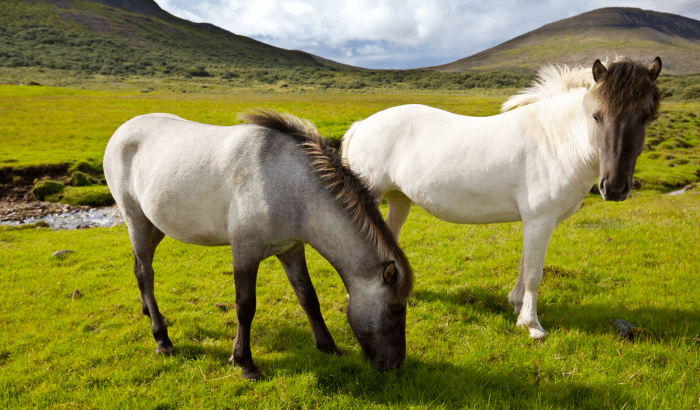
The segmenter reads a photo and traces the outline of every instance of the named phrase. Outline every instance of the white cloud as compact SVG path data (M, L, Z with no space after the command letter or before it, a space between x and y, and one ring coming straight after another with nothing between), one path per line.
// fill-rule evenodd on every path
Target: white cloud
M377 67L386 65L407 68L412 64L436 65L453 61L471 55L549 23L602 7L636 7L700 18L700 0L673 1L669 0L594 0L587 2L573 2L566 0L353 0L155 0L163 9L180 17L199 22L206 21L240 35L248 36L279 47L309 51L327 58L348 64Z
M313 11L314 7L307 3L303 3L299 1L291 1L293 2L283 3L283 6L286 11L296 16L300 16Z
M178 17L194 22L206 22L205 18L199 15L184 8L177 3L171 0L158 0L157 2L160 7L164 10Z
M386 52L383 48L375 44L373 45L368 44L360 48L357 48L356 51L361 54L366 55L375 54L373 55L381 54L385 54Z

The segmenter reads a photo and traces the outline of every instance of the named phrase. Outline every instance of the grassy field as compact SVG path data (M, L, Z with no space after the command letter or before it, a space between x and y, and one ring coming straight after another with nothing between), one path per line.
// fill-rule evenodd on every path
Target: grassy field
M254 93L211 82L177 83L177 88L185 86L200 91L183 93L164 88L153 92L76 90L67 88L0 85L0 134L2 141L0 148L0 167L18 168L35 165L65 163L73 165L85 160L99 171L106 143L118 126L134 116L154 112L172 113L191 120L222 125L236 124L239 113L258 108L267 108L291 113L314 122L323 134L338 140L353 122L392 106L413 103L425 104L463 115L483 116L497 114L503 101L516 90L512 89L474 90L461 93L423 93L365 94L261 92ZM647 189L667 191L693 183L700 179L700 118L695 113L700 113L700 103L691 101L667 101L662 104L662 115L648 130L647 149L638 162L636 176L639 183Z
M540 321L551 333L543 344L531 341L524 330L517 328L506 295L515 282L521 249L521 224L466 226L443 223L415 208L402 234L402 243L418 277L407 317L407 360L397 372L377 373L368 366L345 318L346 293L334 269L314 252L309 250L309 265L328 325L344 357L328 356L313 349L310 329L278 262L269 258L260 267L257 313L253 328L253 355L267 377L256 384L240 379L240 369L228 365L236 324L230 250L185 245L166 238L156 254L156 296L171 325L170 333L177 350L173 357L157 357L148 319L142 317L126 228L54 231L44 228L0 229L0 402L4 408L322 408L529 408L538 409L599 408L700 409L700 333L697 226L700 222L700 194L693 191L679 197L639 192L623 203L605 203L597 197L587 198L581 211L556 229L548 254L539 304ZM625 319L649 332L635 341L622 340L609 319ZM62 259L49 258L60 248L76 251Z
M42 227L0 228L0 408L349 408L529 408L540 409L607 408L700 409L700 331L697 227L700 222L700 191L671 197L660 193L698 181L700 171L699 103L664 101L660 119L648 131L647 147L638 164L636 176L642 187L623 203L606 203L591 194L580 211L556 229L548 252L538 311L542 325L552 333L543 344L534 342L517 326L506 296L516 281L522 245L521 224L466 226L444 223L415 208L402 232L401 243L416 272L416 286L407 311L407 360L397 372L377 373L366 362L345 317L346 293L338 274L310 248L309 265L328 326L344 356L335 358L314 350L308 323L276 259L263 261L259 276L258 309L253 326L253 356L267 377L256 384L240 379L240 369L228 365L236 326L230 250L185 245L166 238L156 253L156 297L171 326L170 335L177 349L174 357L157 357L148 320L141 315L129 240L125 227L56 232ZM0 167L24 168L49 164L89 162L99 172L104 145L117 127L131 117L150 112L171 112L189 119L217 124L235 124L239 112L260 107L285 111L314 121L323 133L338 139L352 122L391 106L417 102L468 115L494 115L510 92L492 89L491 94L415 94L251 93L221 85L190 82L196 93L157 88L146 93L132 90L100 91L45 87L0 86ZM609 319L623 319L645 329L637 340L622 340ZM76 251L58 260L49 257L61 248Z
M465 104L465 96L456 95L406 94L379 95L311 94L281 93L252 93L223 88L200 93L185 93L166 91L147 93L121 91L113 92L80 90L52 87L31 87L0 85L0 114L3 118L0 128L3 143L0 149L0 165L17 167L67 162L72 164L83 160L93 163L101 163L107 141L120 125L134 116L154 112L172 113L191 120L220 125L232 125L238 123L237 117L240 113L258 108L280 110L311 120L324 135L339 139L353 122L389 107L414 102L441 107L450 111L479 116L495 114L501 106L504 96L470 97Z

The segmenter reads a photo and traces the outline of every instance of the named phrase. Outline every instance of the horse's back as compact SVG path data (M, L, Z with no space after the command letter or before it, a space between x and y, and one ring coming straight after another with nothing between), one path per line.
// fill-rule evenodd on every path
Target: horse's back
M517 121L500 121L491 117L468 117L421 105L406 105L388 109L363 120L356 128L347 145L346 157L350 167L367 179L378 194L398 189L420 206L436 216L448 221L477 223L490 222L494 219L510 221L520 219L516 201L517 187L522 177L523 158L520 152L526 148L523 140L515 137L519 126ZM484 203L489 205L489 212L481 215ZM515 117L510 112L504 118Z
M289 185L278 179L299 172L298 160L276 161L281 152L295 146L291 139L278 138L271 142L269 133L261 127L251 125L217 126L189 121L167 114L152 114L133 118L118 129L108 144L104 161L105 175L116 201L124 213L141 213L165 234L183 242L207 245L229 245L233 231L242 232L258 225L262 230L271 217L270 202L270 191ZM285 173L278 167L296 168ZM279 178L270 178L270 174L280 174Z

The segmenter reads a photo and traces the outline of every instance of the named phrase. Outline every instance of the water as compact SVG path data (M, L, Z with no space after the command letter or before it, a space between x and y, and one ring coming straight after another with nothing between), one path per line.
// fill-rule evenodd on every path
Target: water
M29 218L22 221L1 221L0 225L7 225L16 226L35 223L42 221L46 222L52 229L57 230L65 229L68 230L87 227L110 227L114 225L117 220L121 218L120 212L112 207L104 207L58 214L52 214L44 217L36 218Z
M667 194L668 195L670 196L683 194L687 192L687 191L691 189L687 186L683 188L675 191L673 191Z

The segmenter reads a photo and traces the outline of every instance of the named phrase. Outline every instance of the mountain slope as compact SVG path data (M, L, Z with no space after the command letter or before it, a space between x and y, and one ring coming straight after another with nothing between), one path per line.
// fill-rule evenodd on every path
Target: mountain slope
M303 52L280 49L246 37L237 35L210 24L193 23L171 15L163 10L152 0L3 0L0 9L0 66L44 66L48 68L78 69L104 74L154 74L178 72L206 73L206 68L247 68L342 67L337 63Z
M549 63L576 65L591 65L596 59L615 58L615 54L643 61L650 61L656 56L660 56L663 62L663 74L687 74L700 73L700 21L676 15L632 8L602 8L549 24L479 53L451 63L428 68L439 71L460 72L467 70L508 70L530 73L542 65Z

